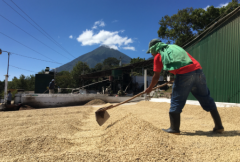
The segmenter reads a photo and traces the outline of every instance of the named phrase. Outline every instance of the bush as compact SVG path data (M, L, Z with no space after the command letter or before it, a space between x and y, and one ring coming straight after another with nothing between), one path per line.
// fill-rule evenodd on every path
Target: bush
M14 100L15 96L15 95L17 92L17 90L13 90L15 91L11 92L12 94L12 100ZM0 94L0 98L4 98L4 92L3 90Z

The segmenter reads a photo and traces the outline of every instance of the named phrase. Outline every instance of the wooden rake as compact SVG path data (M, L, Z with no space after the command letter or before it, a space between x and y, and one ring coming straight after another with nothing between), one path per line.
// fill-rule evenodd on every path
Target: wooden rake
M108 110L123 104L128 102L129 101L134 99L135 98L140 96L145 93L144 91L140 93L125 101L119 103L115 105L109 105L109 106L98 109L95 113L97 123L101 126L108 120L110 116L106 110ZM155 90L162 87L166 86L166 85L171 83L174 81L170 81L170 82L165 83L154 88L151 90Z

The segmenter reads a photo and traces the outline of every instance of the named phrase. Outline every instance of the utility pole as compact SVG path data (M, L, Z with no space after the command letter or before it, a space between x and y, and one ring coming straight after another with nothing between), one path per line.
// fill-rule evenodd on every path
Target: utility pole
M122 58L120 56L119 67L123 66L122 65Z
M9 70L9 64L10 56L10 52L6 51L2 51L0 48L0 54L2 54L2 52L7 52L8 54L8 60L7 71L7 75L5 75L5 83L4 96L4 102L6 105L7 101L7 94L8 80L9 74L8 76Z
M146 90L148 85L147 84L147 69L144 69L144 92ZM147 97L147 96L146 92L144 95L145 101Z

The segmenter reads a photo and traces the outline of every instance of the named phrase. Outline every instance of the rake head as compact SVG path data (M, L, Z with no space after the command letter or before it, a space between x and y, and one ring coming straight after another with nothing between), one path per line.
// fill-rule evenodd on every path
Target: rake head
M108 120L110 116L106 110L112 108L113 107L111 104L110 106L101 108L96 111L95 114L96 119L97 123L101 126Z

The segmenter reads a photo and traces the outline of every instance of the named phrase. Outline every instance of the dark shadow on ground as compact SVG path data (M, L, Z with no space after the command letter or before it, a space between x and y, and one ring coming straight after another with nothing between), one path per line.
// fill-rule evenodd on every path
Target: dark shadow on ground
M121 118L122 119L117 120L114 122L108 125L105 130L113 126L117 123L123 120L129 116L125 116Z
M195 133L191 132L181 132L181 135L194 136L201 136L216 137L225 137L236 136L240 136L240 131L225 131L222 133L215 133L212 131L205 132L203 131L196 131Z

